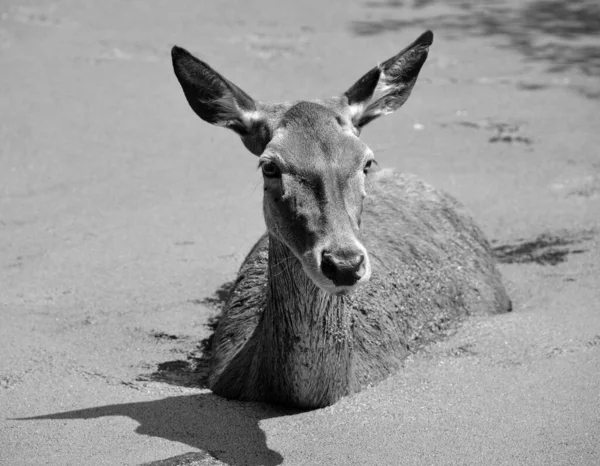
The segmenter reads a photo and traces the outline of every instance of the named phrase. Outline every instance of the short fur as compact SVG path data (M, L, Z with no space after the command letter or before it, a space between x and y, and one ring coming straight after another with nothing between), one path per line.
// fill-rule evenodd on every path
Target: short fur
M181 49L172 51L176 73L193 108L202 118L214 124L233 127L248 147L245 137L253 140L250 150L261 157L261 163L276 162L282 172L277 179L265 178L264 208L268 231L245 258L214 337L210 386L215 393L232 399L259 400L305 408L323 407L375 383L397 371L406 355L435 339L469 315L504 312L512 308L486 238L462 206L449 195L436 190L414 176L398 174L390 170L372 170L363 176L363 165L371 157L369 149L356 136L365 123L400 106L408 98L434 37L428 31L403 51L367 74L340 97L321 102L302 102L270 106L255 101L209 67ZM320 252L337 250L368 251L370 273L354 287L333 286L319 271Z

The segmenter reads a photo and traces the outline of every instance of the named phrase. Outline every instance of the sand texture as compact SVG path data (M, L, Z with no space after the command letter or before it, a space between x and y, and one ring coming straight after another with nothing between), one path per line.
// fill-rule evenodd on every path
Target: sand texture
M0 465L586 465L600 465L600 5L596 0L556 1L292 1L259 0L179 1L3 0L0 13ZM343 92L375 64L397 53L427 28L437 35L411 98L399 112L372 123L362 134L381 164L418 175L464 202L491 240L515 308L511 314L472 318L446 339L410 357L400 372L378 385L320 411L296 412L264 404L226 401L197 384L206 375L202 350L231 280L248 250L265 229L261 211L261 177L254 158L233 133L206 125L192 113L173 74L169 52L174 43L188 48L257 99L271 101L327 97Z

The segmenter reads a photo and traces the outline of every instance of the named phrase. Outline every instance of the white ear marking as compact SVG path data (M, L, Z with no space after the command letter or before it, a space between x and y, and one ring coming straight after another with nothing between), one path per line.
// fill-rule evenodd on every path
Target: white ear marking
M383 71L382 71L378 82L373 94L372 101L376 100L381 96L387 94L389 90L391 90L394 86L387 84L387 78Z
M241 111L243 120L251 122L260 120L262 115L260 111L256 110L251 110L253 111Z
M352 122L355 118L363 113L365 108L364 104L362 102L359 102L349 105L350 120L351 118Z
M261 112L257 110L249 110L241 109L235 101L225 98L214 100L213 104L217 110L219 116L222 121L214 125L228 127L233 125L235 121L241 122L244 127L248 129L252 128L254 122L261 120Z

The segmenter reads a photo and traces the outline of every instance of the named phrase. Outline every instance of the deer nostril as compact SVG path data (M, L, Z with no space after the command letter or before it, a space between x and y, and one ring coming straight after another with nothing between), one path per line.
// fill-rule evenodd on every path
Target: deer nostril
M321 266L321 270L326 277L335 282L335 278L337 273L337 267L332 255L326 252L323 252L322 257Z
M357 277L357 278L361 278L364 274L365 272L364 259L364 255L362 254L357 254L353 259L351 263L351 267L353 272Z
M364 262L365 256L362 254L349 254L345 253L335 254L324 251L322 254L321 269L322 273L328 278L337 286L349 286L353 285L364 276L366 270Z

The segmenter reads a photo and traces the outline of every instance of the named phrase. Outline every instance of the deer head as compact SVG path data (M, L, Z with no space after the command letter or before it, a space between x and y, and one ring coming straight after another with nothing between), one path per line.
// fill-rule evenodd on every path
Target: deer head
M361 240L360 228L363 202L368 193L368 175L374 160L373 152L359 137L362 127L379 116L393 112L408 99L433 40L433 32L427 31L401 52L371 70L340 96L321 101L303 101L279 104L267 104L256 101L208 65L180 47L173 47L172 52L174 70L190 106L200 118L212 124L228 128L236 132L250 152L258 156L264 182L263 211L269 234L288 248L301 263L304 271L317 286L328 293L345 294L369 280L371 269L369 255Z

